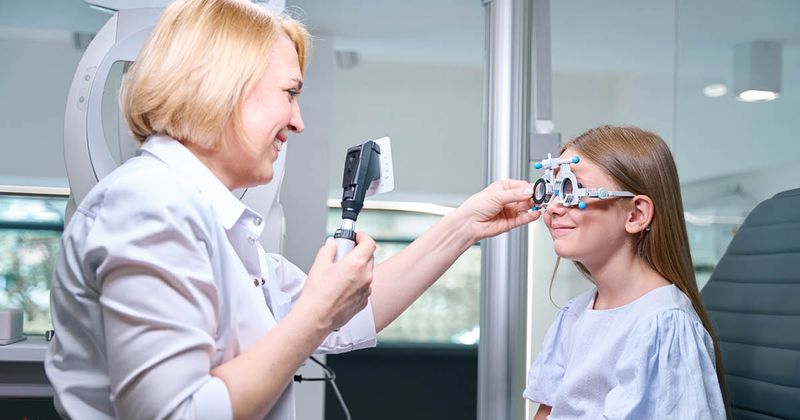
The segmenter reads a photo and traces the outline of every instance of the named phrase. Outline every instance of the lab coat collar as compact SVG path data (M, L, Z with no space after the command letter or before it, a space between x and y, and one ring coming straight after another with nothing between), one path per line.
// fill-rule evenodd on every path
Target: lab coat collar
M200 189L201 193L208 197L224 228L229 231L247 210L257 215L258 213L250 209L244 204L192 153L180 142L166 135L151 135L140 148L140 152L148 153L184 175L188 181L193 183Z

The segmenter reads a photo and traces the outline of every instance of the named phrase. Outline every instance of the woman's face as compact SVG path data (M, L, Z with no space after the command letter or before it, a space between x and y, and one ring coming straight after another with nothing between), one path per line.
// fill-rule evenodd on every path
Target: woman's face
M267 69L252 90L246 96L242 109L243 130L247 138L238 141L231 126L227 127L225 143L227 150L228 172L231 178L228 183L231 189L259 185L270 182L274 175L273 165L287 140L289 132L302 132L304 128L297 97L302 89L302 76L296 51L293 43L284 33L275 40Z
M583 211L576 206L566 207L555 196L548 206L543 217L553 239L555 251L561 257L580 262L589 267L606 260L614 253L626 246L631 236L625 229L625 223L630 212L630 199L611 198L603 200L583 197L582 200L588 205ZM580 156L580 163L571 165L571 170L575 174L577 182L584 188L604 188L608 190L620 190L617 184L596 164L568 147L560 158L570 158Z

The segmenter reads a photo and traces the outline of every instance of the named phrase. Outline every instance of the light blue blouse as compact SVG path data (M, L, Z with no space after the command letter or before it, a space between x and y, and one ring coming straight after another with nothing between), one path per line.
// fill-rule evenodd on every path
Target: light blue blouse
M576 297L560 310L545 339L542 350L530 368L524 397L534 402L551 406L552 410L549 419L661 419L725 419L725 410L716 373L712 340L699 319L689 299L674 285L659 287L625 306L607 310L592 310L596 289Z

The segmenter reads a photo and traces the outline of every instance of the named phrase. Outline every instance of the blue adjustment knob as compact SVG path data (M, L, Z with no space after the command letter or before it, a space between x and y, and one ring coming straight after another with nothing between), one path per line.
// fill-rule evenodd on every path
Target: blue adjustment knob
M581 201L581 202L578 203L578 208L582 210L584 210L587 206L587 204L586 203Z
M572 159L572 163L575 164L579 163L580 161L580 157L578 156L574 156Z
M541 162L537 162L534 164L534 168L537 169L541 169L543 166Z
M535 212L536 211L538 210L537 205L536 207L535 205L531 207L531 210Z

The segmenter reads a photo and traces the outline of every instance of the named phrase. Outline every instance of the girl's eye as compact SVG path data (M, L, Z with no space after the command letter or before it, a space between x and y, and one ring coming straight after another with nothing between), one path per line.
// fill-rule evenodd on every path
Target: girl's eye
M583 186L580 182L579 182L578 181L577 186L579 189L584 187Z

